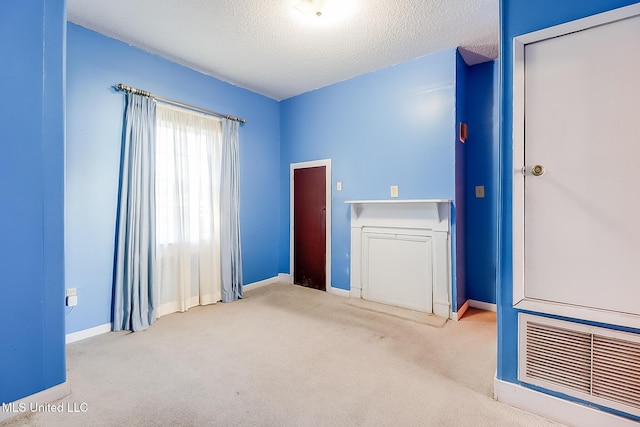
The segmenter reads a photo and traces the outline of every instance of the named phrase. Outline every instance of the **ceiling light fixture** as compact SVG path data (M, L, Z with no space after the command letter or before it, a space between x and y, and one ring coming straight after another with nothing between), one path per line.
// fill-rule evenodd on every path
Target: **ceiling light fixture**
M314 15L318 17L322 16L322 12L323 0L302 0L294 5L294 8L300 12L309 15Z

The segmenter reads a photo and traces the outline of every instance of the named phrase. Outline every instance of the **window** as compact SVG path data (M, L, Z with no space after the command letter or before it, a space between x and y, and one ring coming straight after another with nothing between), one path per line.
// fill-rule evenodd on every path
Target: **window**
M220 119L158 103L157 108L156 135L155 189L156 199L156 254L159 289L158 316L178 311L184 311L196 305L214 303L221 299L220 247L220 198L222 139L222 128Z
M210 241L219 226L219 221L215 213L219 208L220 150L220 120L211 117L163 106L158 108L156 144L156 241L158 245L176 244L189 242L194 244L204 241Z

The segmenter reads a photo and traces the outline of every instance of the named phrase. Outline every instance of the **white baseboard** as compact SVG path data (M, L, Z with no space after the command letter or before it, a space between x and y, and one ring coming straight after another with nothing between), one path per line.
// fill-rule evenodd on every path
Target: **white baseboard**
M457 321L459 321L463 316L468 309L470 305L470 300L467 300L458 310L457 312L452 313L452 320Z
M254 289L272 284L279 282L279 277L273 277L259 281L243 285L243 290L249 290Z
M72 333L66 334L66 344L68 344L88 338L106 333L111 331L112 327L111 323L106 323L106 324Z
M470 307L493 312L497 312L497 309L496 304L488 303L480 301L470 299L469 301L468 299L469 305Z
M0 407L0 423L30 410L31 404L36 405L40 405L53 402L63 398L71 394L70 382L66 381L64 383L54 386L39 392L16 401L4 404ZM22 407L26 410L21 411Z
M354 288L352 287L349 292L351 298L360 298L362 297L362 293L360 288Z
M292 284L293 282L293 277L291 274L283 273L279 273L277 278L278 280L278 281Z
M534 390L519 385L494 378L494 398L501 402L541 416L550 420L571 426L592 427L608 426L613 427L638 427L638 422L605 412L598 409L563 399Z
M347 298L351 296L351 294L349 290L342 289L340 288L330 287L329 289L329 293L333 294L338 296L347 297Z
M111 323L107 323L99 326L72 333L66 334L66 344L68 344L105 333L109 332L113 329ZM280 273L277 277L274 277L244 285L243 286L243 290L255 289L264 286L279 282L283 282L291 283L291 276L288 274L284 274ZM172 313L176 310L168 311L168 313ZM189 305L193 306L198 305L197 303Z
M458 311L452 314L452 318L455 322L461 319L465 313L470 307L488 311L496 312L497 310L496 304L494 304L468 299L458 310Z

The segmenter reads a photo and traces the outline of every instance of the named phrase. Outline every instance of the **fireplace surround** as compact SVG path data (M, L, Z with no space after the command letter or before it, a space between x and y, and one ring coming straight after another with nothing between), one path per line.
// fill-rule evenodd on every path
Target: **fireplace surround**
M450 199L421 199L417 200L353 200L344 202L351 205L351 269L350 296L433 314L451 319L451 252Z

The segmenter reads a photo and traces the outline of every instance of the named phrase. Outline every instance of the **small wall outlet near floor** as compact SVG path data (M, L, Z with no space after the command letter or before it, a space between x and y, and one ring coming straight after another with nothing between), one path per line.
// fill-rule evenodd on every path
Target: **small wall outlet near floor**
M484 186L476 186L475 189L475 194L476 198L484 198L485 196Z
M398 186L396 185L394 185L390 187L390 193L391 197L398 197L399 193L398 190Z
M69 288L67 289L66 290L66 300L65 302L66 306L72 307L77 305L77 289L75 288Z

